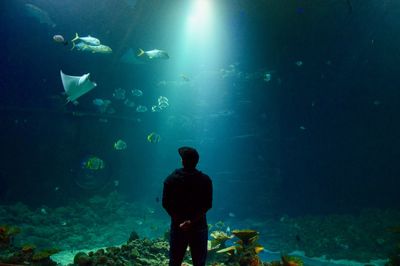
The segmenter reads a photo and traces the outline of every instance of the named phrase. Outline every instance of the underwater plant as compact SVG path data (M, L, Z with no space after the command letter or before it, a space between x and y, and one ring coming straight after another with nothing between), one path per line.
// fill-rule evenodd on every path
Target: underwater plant
M257 241L259 237L259 233L255 230L251 230L245 229L247 230L233 230L232 235L239 239L236 243L237 244L217 251L217 253L221 254L223 253L228 255L228 259L227 264L231 264L243 266L258 266L262 265L262 262L258 255L264 248L260 245L259 245Z
M57 265L50 257L52 255L59 252L59 250L54 248L52 249L45 249L40 251L36 251L36 246L30 243L24 244L21 247L13 246L13 238L22 231L18 227L6 225L0 225L0 265L5 265L9 264L16 265L24 264L35 265Z
M36 250L36 245L29 243L25 243L27 244L23 244L21 248L21 250L25 253L29 253L34 252L35 248Z
M388 262L384 265L387 266L400 266L400 242L399 242L393 252L389 256ZM398 234L400 233L400 226L397 226L393 227L387 228L387 231Z
M20 228L14 226L4 225L0 225L0 248L5 248L10 246L15 236L20 233Z
M57 249L46 249L39 251L33 254L32 259L32 261L36 262L40 262L42 263L46 262L49 266L50 260L51 262L50 256L59 252L59 250Z
M211 232L210 236L214 239L211 240L211 249L216 248L225 248L225 245L226 241L234 237L232 236L230 236L223 231L216 230L216 231Z
M302 260L300 258L292 256L283 255L281 259L282 259L282 265L285 266L303 266L304 264Z

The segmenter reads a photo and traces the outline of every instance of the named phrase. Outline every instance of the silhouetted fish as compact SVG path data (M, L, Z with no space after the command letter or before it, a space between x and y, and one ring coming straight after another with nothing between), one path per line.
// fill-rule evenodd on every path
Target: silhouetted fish
M47 12L32 4L27 3L26 5L25 3L25 10L27 15L32 17L36 19L38 21L43 24L46 24L54 28L56 25L52 20L48 14Z

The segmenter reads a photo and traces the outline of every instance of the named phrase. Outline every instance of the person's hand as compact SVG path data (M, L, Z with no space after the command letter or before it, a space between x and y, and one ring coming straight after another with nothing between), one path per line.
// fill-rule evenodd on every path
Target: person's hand
M179 226L181 229L185 231L189 229L191 225L191 221L189 220L185 220L187 221L182 222Z

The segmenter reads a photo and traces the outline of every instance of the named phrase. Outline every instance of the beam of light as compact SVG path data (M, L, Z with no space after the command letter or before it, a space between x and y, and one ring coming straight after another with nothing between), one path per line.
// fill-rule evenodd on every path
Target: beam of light
M186 27L186 31L187 37L191 38L195 37L197 39L203 39L212 36L213 16L213 9L212 5L211 0L195 0L195 1L187 18Z

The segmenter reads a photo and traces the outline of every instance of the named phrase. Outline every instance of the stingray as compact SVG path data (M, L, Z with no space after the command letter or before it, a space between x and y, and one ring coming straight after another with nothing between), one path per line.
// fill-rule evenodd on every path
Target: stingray
M97 86L96 82L89 81L90 73L85 74L81 76L73 76L67 75L62 72L62 70L60 70L61 78L65 92L67 95L67 103L70 102L74 102L81 96L85 94Z

